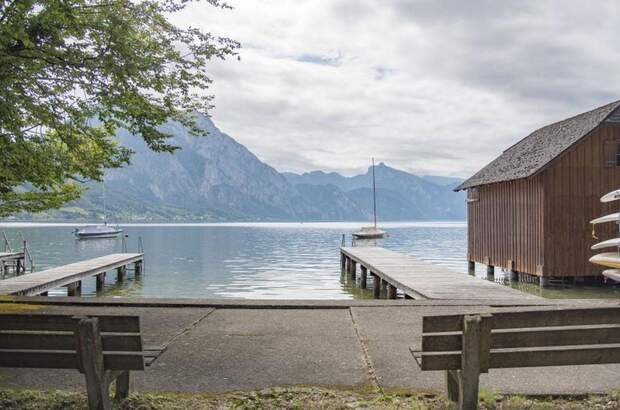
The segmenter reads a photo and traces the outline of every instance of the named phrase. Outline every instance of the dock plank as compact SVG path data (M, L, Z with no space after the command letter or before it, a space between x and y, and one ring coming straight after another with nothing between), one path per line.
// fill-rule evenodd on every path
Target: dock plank
M471 300L480 299L542 300L539 296L532 295L492 282L471 276L465 273L459 273L440 266L421 261L411 256L379 247L342 247L341 252L382 279L396 287L408 295L417 299L467 299Z
M51 289L61 287L104 272L136 262L143 260L143 253L117 253L78 262L37 272L2 280L0 282L0 295L17 295L30 296L37 295Z

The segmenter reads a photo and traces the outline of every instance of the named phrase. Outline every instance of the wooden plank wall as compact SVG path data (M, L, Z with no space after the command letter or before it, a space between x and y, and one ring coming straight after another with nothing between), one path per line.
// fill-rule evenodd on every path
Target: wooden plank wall
M542 178L532 178L527 179L498 183L479 187L479 200L468 204L468 247L469 259L477 262L520 271L536 275L538 265L544 265L543 245L544 196ZM514 265L510 266L508 261L513 261Z
M590 246L597 242L617 236L618 227L611 223L597 226L598 240L592 238L590 220L608 213L618 212L620 203L601 204L599 200L602 195L614 189L620 189L620 167L605 165L605 141L620 141L620 124L603 124L599 129L552 163L550 167L539 176L543 178L545 197L545 264L544 274L551 276L587 276L598 275L604 270L587 261L596 252L590 251Z

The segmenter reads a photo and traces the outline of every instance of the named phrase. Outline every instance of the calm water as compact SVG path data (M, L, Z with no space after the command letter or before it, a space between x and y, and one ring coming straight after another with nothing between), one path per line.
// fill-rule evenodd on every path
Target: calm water
M121 285L114 284L114 275L108 275L106 287L99 295L107 296L217 298L331 299L370 298L370 291L360 291L340 276L338 248L344 233L350 242L350 233L362 225L358 223L241 223L237 224L177 224L123 225L127 235L127 247L130 252L137 249L138 237L142 238L145 254L145 272L139 280L132 277ZM390 238L377 241L378 245L408 254L466 275L466 224L458 222L383 223L390 233ZM75 240L72 233L77 225L59 224L51 225L5 224L0 226L17 248L20 231L28 241L38 270L121 251L121 239ZM536 285L517 284L520 289L547 297L620 298L620 288L585 288L557 287L541 292ZM94 278L83 282L83 295L96 296ZM65 289L57 289L51 295L65 295ZM484 267L479 265L477 275L484 277ZM496 274L497 282L505 281L501 274Z

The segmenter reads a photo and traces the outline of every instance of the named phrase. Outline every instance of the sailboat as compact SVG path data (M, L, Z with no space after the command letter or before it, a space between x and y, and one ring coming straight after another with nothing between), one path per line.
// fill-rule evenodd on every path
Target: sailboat
M372 177L373 199L373 206L374 226L363 227L358 231L351 234L358 239L376 239L383 238L387 232L377 227L376 197L375 165L373 157L372 159Z
M85 226L74 231L75 236L80 239L108 238L112 238L116 237L123 232L118 225L114 227L107 224L107 213L106 204L105 185L105 181L103 184L103 194L104 216L104 225L91 225Z

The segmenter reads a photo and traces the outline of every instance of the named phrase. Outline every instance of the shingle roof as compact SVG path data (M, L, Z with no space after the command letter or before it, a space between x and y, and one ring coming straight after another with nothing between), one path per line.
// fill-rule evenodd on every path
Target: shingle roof
M510 147L494 160L453 190L457 191L481 185L518 179L529 177L544 169L547 164L593 130L620 106L620 101L616 101L609 104L550 125L538 129L514 145Z

